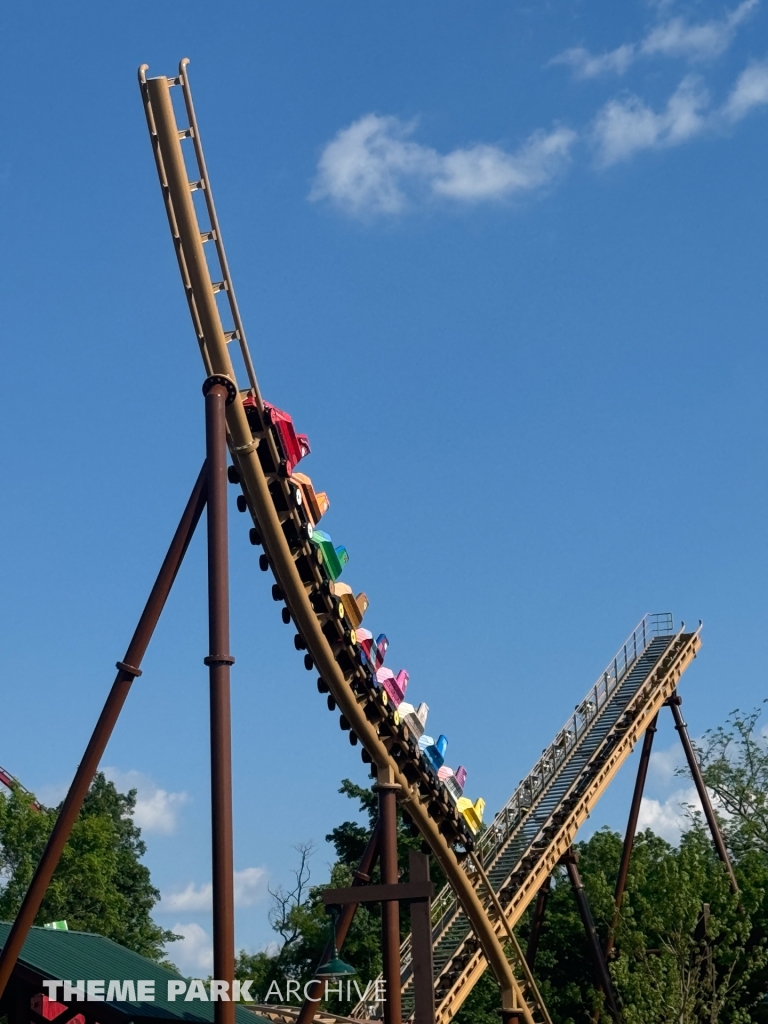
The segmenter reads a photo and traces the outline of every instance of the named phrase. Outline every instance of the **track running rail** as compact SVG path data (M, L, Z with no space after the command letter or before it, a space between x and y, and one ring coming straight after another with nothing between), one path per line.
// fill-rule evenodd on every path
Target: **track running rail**
M485 906L495 909L495 927L500 937L508 936L548 876L573 843L578 830L661 706L674 692L683 673L701 646L699 631L666 636L663 630L671 628L671 616L646 616L555 739L479 841L472 857L482 878ZM499 872L505 849L542 804L550 780L578 754L580 740L603 721L608 705L629 680L633 671L641 673L637 687L625 704L615 707L615 720L583 764L554 808L542 816L520 856ZM487 966L483 953L470 933L464 937L442 967L436 961L437 1023L443 1024L452 1018ZM461 915L449 886L445 887L433 904L433 943L437 953L442 937ZM410 936L400 948L405 1012L408 1007L407 989L412 980ZM361 1002L351 1011L354 1017L376 1016L379 1009ZM654 645L662 648L646 671L640 660Z
M504 951L504 941L490 917L473 879L460 864L452 844L472 845L449 798L420 774L406 730L398 727L382 706L373 687L368 688L352 635L339 619L338 606L326 584L306 535L302 536L288 481L279 475L279 461L270 430L252 431L240 398L226 408L231 456L256 530L251 539L264 546L264 566L270 568L308 654L308 667L315 666L342 714L342 724L362 746L383 780L400 785L400 802L425 839L449 881L499 983L503 1009L518 1013L527 1024L540 1024L547 1019L535 1002L528 1001ZM155 159L183 283L207 375L223 376L238 389L227 342L237 337L250 379L253 366L237 313L234 331L225 332L215 295L226 291L232 312L237 309L213 202L192 103L185 59L176 79L146 77L146 64L138 72ZM179 130L169 89L180 84L192 124ZM198 181L189 180L181 144L184 138L193 138L199 176ZM213 240L220 261L221 281L213 282L203 244ZM211 224L202 231L191 194L202 188ZM250 391L262 410L254 372Z

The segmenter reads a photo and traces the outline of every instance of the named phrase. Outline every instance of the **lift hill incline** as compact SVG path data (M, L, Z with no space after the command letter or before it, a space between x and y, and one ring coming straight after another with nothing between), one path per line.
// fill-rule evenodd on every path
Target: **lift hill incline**
M699 633L674 633L670 613L646 615L546 750L477 843L476 853L510 925L514 926L546 877L607 785L606 768L612 776L629 753L647 721L674 690L679 676L700 645ZM451 1019L487 964L450 887L446 886L432 905L434 969L438 1021ZM401 951L404 1014L411 1011L413 1003L410 936L403 944ZM356 1017L378 1014L380 1007L360 1002L351 1013Z

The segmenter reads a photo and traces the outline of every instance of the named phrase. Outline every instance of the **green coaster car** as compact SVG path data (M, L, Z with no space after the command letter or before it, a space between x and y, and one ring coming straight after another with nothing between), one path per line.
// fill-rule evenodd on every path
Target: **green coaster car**
M330 579L336 582L348 560L349 556L346 548L342 546L334 548L331 536L316 528L312 533L311 540L318 548L321 554L324 567Z

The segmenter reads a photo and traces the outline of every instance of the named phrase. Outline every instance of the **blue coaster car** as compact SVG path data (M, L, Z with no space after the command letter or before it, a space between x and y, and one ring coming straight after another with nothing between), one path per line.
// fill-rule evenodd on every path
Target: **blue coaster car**
M442 766L444 761L448 743L447 738L441 734L435 742L422 750L423 756L436 774Z

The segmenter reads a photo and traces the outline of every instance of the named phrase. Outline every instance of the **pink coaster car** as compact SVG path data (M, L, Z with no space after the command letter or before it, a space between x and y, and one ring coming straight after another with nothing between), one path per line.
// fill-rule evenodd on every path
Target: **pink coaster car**
M356 629L356 636L357 642L361 648L369 665L375 673L379 669L383 663L388 646L388 639L383 633L374 641L372 633L361 627Z
M408 673L403 669L395 676L392 670L386 667L381 667L376 673L377 680L393 703L396 708L403 702L409 678Z

